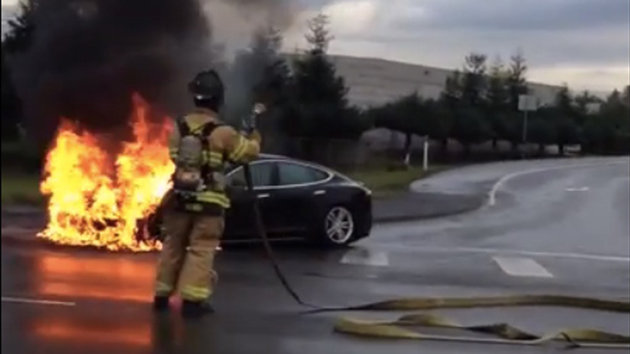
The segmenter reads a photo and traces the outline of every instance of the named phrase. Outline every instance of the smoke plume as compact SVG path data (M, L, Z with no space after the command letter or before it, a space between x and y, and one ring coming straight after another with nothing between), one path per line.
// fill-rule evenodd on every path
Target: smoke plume
M39 2L34 14L35 30L32 44L27 52L12 57L15 82L24 105L27 127L31 135L47 142L53 133L60 117L64 116L77 120L88 129L101 130L124 125L129 115L132 92L138 92L153 105L172 115L180 114L190 106L186 84L196 72L211 67L226 73L231 53L247 44L253 30L261 24L271 24L282 30L292 22L294 7L288 1L218 0L44 0Z

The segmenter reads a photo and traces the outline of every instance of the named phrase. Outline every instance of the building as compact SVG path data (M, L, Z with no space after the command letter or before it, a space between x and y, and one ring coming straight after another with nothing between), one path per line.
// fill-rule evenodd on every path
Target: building
M373 58L366 58L336 55L329 55L330 60L334 63L338 75L342 76L349 90L348 99L350 103L361 108L378 106L415 92L424 98L438 99L445 88L446 79L455 71L446 69ZM366 131L360 141L372 150L401 149L404 145L405 137L402 133L382 128ZM553 104L556 94L562 87L536 83L528 83L530 94L536 98L538 106ZM412 142L413 149L419 149L422 145L422 139L415 136ZM452 142L453 147L457 147L457 142ZM489 145L482 148L483 149L490 149ZM502 149L509 149L508 145Z
M335 64L338 74L342 76L349 89L348 98L350 103L362 108L381 105L414 92L425 98L437 99L444 89L447 77L452 74L454 70L445 69L373 58L365 58L335 55L331 55L330 59ZM528 83L532 95L536 97L539 105L547 105L552 103L560 87L536 83Z

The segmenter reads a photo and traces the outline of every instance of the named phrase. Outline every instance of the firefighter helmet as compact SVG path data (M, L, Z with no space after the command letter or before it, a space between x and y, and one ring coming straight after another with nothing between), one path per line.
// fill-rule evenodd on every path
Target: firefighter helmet
M215 111L223 104L224 96L224 86L222 81L217 72L213 70L206 70L197 74L189 84L189 90L194 96L195 104L202 106L207 106Z

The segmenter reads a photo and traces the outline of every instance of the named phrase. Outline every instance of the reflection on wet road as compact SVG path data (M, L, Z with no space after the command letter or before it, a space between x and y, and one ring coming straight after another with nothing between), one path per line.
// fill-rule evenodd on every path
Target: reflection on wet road
M630 296L630 278L628 201L618 196L628 192L627 166L556 172L542 176L529 176L510 181L499 194L497 206L467 215L415 223L377 225L373 235L350 250L321 251L298 246L278 247L277 254L291 281L307 301L328 305L347 305L404 296L454 296L521 293L550 293L618 298ZM156 316L150 309L156 255L113 253L38 244L8 246L3 243L1 265L2 279L2 353L106 353L362 353L503 353L508 350L521 353L564 352L553 346L544 348L473 345L433 342L422 343L371 341L331 333L333 320L338 314L304 316L278 283L261 249L256 247L226 248L218 258L219 285L213 301L218 313L198 321L183 321L178 314L179 304L174 300L171 313ZM620 333L630 333L630 316L569 309L516 308L442 312L464 323L507 322L537 333L568 326L593 327ZM565 191L567 185L586 185L590 190L578 193ZM598 352L580 349L580 354Z

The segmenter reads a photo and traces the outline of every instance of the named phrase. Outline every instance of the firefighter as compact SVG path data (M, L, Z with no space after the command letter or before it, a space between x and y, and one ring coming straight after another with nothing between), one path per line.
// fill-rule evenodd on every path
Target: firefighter
M169 202L164 206L163 227L165 237L156 275L154 309L158 311L168 310L170 298L177 290L182 299L182 314L187 317L197 317L214 311L208 302L217 281L217 275L213 268L215 254L224 230L224 211L231 206L225 191L224 164L228 162L235 163L245 163L257 157L260 150L260 136L256 131L242 135L229 125L222 124L218 117L218 112L223 103L224 87L219 76L214 70L200 72L189 85L196 109L191 113L179 118L169 140L169 150L176 167L173 177L173 188L169 195ZM258 112L265 108L257 105Z

